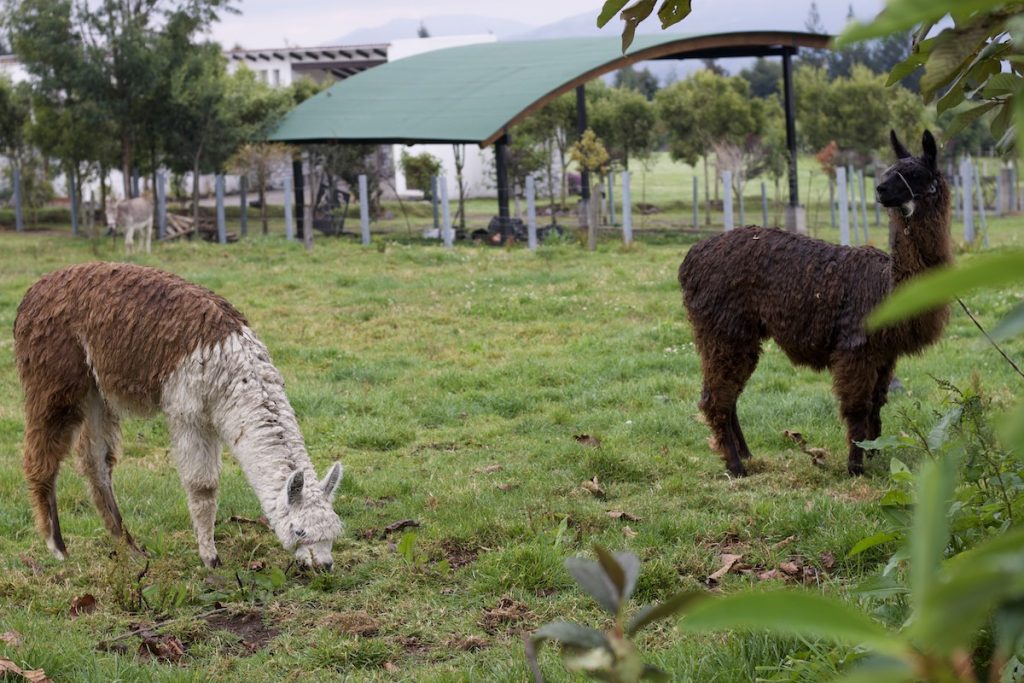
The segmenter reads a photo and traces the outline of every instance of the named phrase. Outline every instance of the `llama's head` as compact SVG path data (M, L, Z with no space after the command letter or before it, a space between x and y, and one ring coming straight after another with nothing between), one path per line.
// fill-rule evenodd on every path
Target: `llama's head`
M314 481L307 484L303 470L296 470L287 479L282 494L282 508L285 513L275 525L275 532L286 550L294 551L297 562L304 567L330 571L333 565L331 552L334 539L341 533L342 524L332 505L334 495L342 479L343 469L339 462L334 462L322 481Z
M897 158L896 162L883 173L876 187L876 196L879 203L888 208L902 207L904 216L909 218L921 203L934 201L939 194L944 182L937 165L937 149L935 140L930 131L926 130L922 137L922 156L913 156L899 140L894 130L890 132L890 141Z

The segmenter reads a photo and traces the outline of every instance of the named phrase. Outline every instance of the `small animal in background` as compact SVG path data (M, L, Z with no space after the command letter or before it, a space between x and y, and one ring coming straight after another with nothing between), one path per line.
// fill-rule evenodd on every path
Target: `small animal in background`
M67 552L58 520L56 481L61 462L74 447L95 504L110 534L138 549L124 525L113 491L112 470L122 451L120 420L124 415L164 412L172 444L172 456L184 487L201 559L209 568L221 564L213 539L222 449L225 443L235 456L277 537L302 565L331 570L333 543L343 527L331 504L342 477L341 463L334 463L320 482L308 455L281 376L244 317L221 296L162 270L118 263L89 263L65 268L41 277L27 292L18 309L14 326L15 360L25 394L25 429L23 462L38 529L55 556L63 560Z
M135 233L140 233L142 243L139 247L149 254L151 250L151 239L153 220L153 204L149 199L142 197L120 200L108 196L105 207L105 214L108 227L114 231L120 230L124 232L126 253L134 253Z
M939 339L948 317L948 307L940 307L891 327L867 333L864 318L899 284L916 275L953 262L950 235L950 191L937 163L936 141L928 130L923 134L921 156L913 156L891 131L890 142L897 159L879 178L876 188L877 201L888 209L890 225L890 253L871 247L841 246L785 231L755 227L742 228L706 239L690 249L681 265L678 276L702 365L703 386L699 405L712 432L714 448L722 454L730 473L746 475L743 460L752 457L738 422L736 402L758 362L763 340L773 339L793 363L832 372L833 386L847 430L849 474L863 473L863 450L856 442L876 439L881 433L881 413L898 357L919 352Z

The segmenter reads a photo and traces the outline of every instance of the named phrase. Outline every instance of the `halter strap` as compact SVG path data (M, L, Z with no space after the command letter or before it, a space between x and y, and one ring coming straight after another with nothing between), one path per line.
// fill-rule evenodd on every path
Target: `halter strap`
M915 194L911 187L909 183L905 178L899 171L895 171L896 175L902 180L910 193L911 199L916 198Z

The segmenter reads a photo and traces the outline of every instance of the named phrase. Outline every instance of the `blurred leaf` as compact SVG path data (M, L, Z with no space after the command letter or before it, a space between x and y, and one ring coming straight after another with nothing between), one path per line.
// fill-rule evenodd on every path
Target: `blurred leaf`
M916 680L916 674L912 666L903 660L886 657L870 657L866 661L857 664L845 675L833 680L833 683L903 683Z
M847 560L869 549L898 539L899 535L893 532L880 532L862 539L856 543L846 555Z
M623 602L623 591L625 583L625 575L623 569L616 560L608 551L595 543L593 549L598 559L598 563L615 588L618 596L619 605Z
M966 109L957 113L949 125L946 126L943 132L944 139L948 141L957 135L964 129L987 112L1001 103L998 102L986 102Z
M1024 150L1024 94L1019 89L1013 98L1014 106L1014 116L1017 139L1016 142L1016 150Z
M1021 76L1008 72L999 72L990 77L987 81L981 95L987 99L1004 95L1011 95L1016 93L1024 82Z
M534 642L538 643L548 640L556 641L561 644L584 650L595 648L611 648L604 634L592 628L569 622L560 621L546 624L533 633L531 637Z
M655 0L637 0L639 1L623 10L620 16L625 22L622 34L622 52L625 53L633 41L636 27L651 14L655 6Z
M629 0L606 0L597 19L597 25L600 29L605 26L626 4Z
M671 681L671 677L668 673L649 664L645 664L640 677L641 680L650 680L662 682L666 682Z
M658 16L661 21L661 28L665 29L677 23L687 17L692 11L691 4L691 0L663 0L662 4L658 12Z
M975 289L983 287L997 287L1024 280L1024 251L1006 251L1006 252L982 254L964 264L951 268L940 269L926 273L897 288L895 292L871 313L866 321L868 329L873 330L890 325L911 316L944 304Z
M703 591L690 591L677 594L658 604L645 606L631 619L626 630L627 635L632 635L646 626L656 621L669 617L707 597L707 593Z
M927 436L927 441L928 447L934 451L941 449L946 443L948 439L950 430L953 425L959 422L964 408L960 405L956 405L948 411L932 429Z
M901 62L897 63L891 70L885 86L891 86L899 82L914 72L924 64L927 59L928 53L923 51L913 52L905 59Z
M992 334L993 338L997 340L1003 340L1021 334L1024 330L1024 304L1020 304L999 322Z
M617 552L613 555L601 546L595 544L593 548L600 564L618 592L620 605L626 603L634 591L641 568L639 559L633 553L623 552Z
M959 80L964 68L981 48L980 41L984 41L988 34L986 25L975 25L964 31L956 29L944 29L939 35L925 65L925 71L920 82L921 94L925 103L931 102L936 92L942 87Z
M863 40L881 37L910 29L918 24L935 22L951 11L974 11L985 10L1005 4L1005 0L889 0L884 10L870 23L853 22L836 39L834 47L838 49Z
M804 591L780 591L767 593L739 593L716 599L709 599L698 604L681 620L681 626L690 632L703 632L709 630L767 629L775 633L826 639L853 644L861 644L882 652L897 654L906 651L907 646L894 635L862 613L834 599Z
M854 592L863 597L871 597L882 598L897 595L904 595L909 593L909 589L901 583L892 575L878 575L869 578L864 581L855 588Z
M932 590L949 540L948 511L955 481L955 473L951 457L947 454L924 464L918 476L917 501L909 539L910 553L910 583L912 599L915 610L915 622L926 622L932 619L927 607L926 599Z
M616 615L620 607L618 593L612 582L597 562L575 557L565 559L565 567L587 593L592 597L611 615Z

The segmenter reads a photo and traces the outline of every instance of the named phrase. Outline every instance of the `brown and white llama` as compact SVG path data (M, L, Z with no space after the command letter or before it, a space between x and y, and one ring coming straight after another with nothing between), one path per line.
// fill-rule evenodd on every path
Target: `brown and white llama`
M794 363L829 370L847 429L849 473L863 473L863 450L856 442L878 438L881 431L881 412L898 357L918 352L939 339L948 317L948 307L941 307L882 330L866 332L863 320L897 285L926 270L952 263L949 189L938 167L936 143L930 132L924 132L922 157L913 157L892 132L890 138L897 160L881 177L876 190L877 200L888 209L890 220L890 254L871 247L841 246L779 230L750 227L731 231L700 242L688 252L678 272L684 300L701 358L704 383L699 405L713 434L713 443L734 475L747 474L742 460L751 457L737 418L736 401L756 366L764 339L773 339Z
M19 307L14 326L16 362L25 393L24 467L38 528L56 558L67 556L57 513L56 480L61 461L74 444L100 514L112 536L136 547L124 526L112 489L112 468L121 450L120 417L163 411L171 437L173 457L185 490L202 561L210 568L221 564L213 541L222 446L229 445L281 543L304 565L330 570L332 543L343 527L331 504L342 476L341 463L334 463L320 483L307 453L294 413L285 394L283 379L243 316L220 295L158 269L115 263L90 263L68 267L44 276L29 289Z

